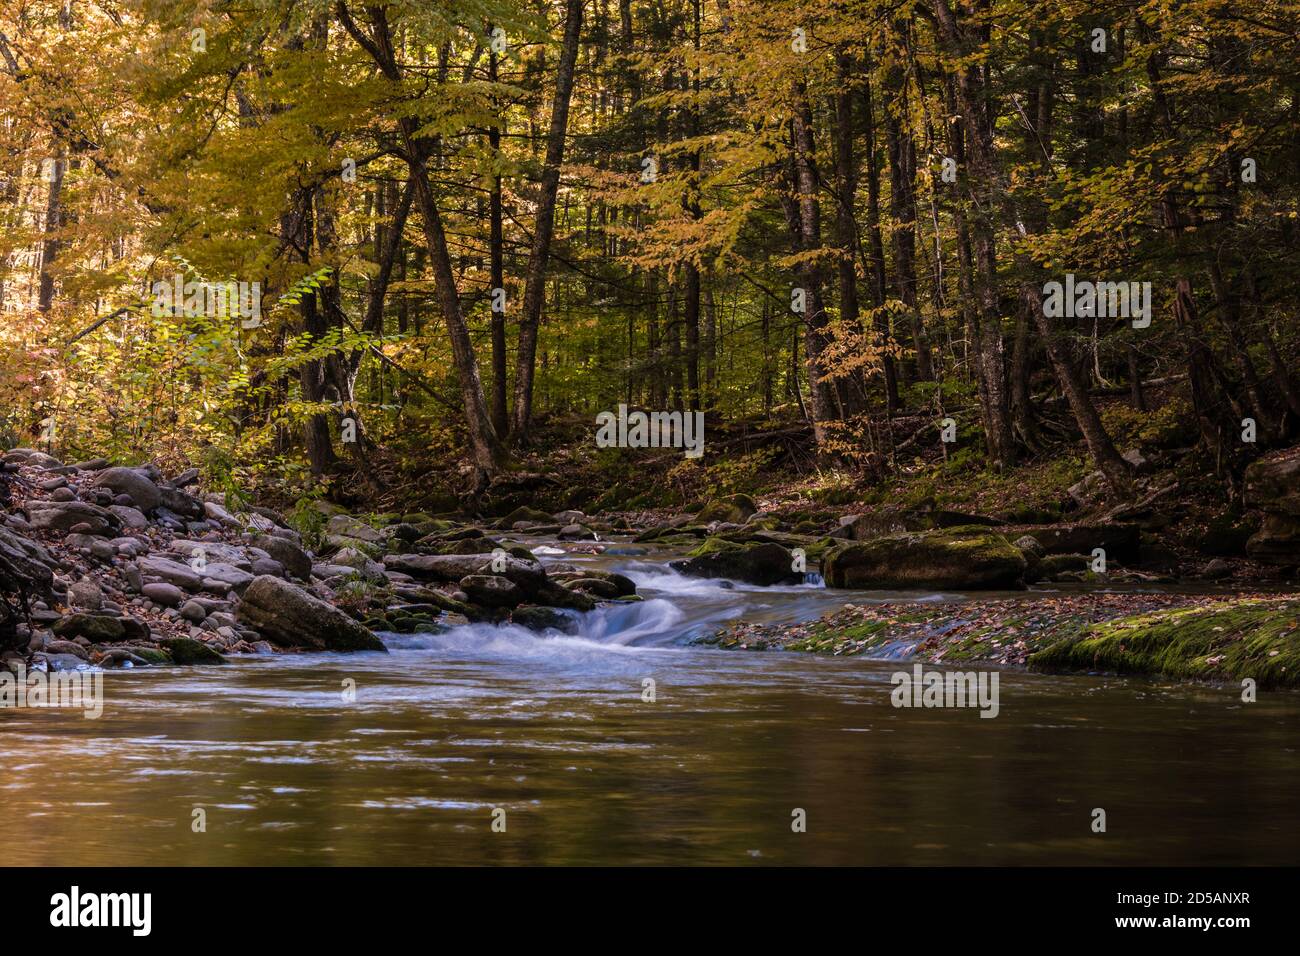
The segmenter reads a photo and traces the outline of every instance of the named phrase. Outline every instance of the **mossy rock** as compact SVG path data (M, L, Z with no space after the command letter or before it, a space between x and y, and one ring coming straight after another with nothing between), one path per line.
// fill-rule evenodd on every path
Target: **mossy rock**
M1038 572L1041 577L1050 579L1060 574L1077 572L1081 573L1090 571L1093 559L1089 555L1075 554L1052 554L1041 557L1038 561L1037 566Z
M792 551L797 548L802 549L810 565L820 561L827 549L840 542L825 536L817 537L786 532L761 530L753 531L747 526L739 531L724 532L716 536L722 540L740 544L752 542L778 544ZM701 550L697 548L692 555Z
M169 664L173 662L171 656L165 651L157 647L138 645L124 647L127 651L143 660L150 665L156 666Z
M510 530L516 522L531 522L539 524L555 524L554 515L538 509L526 506L519 506L495 523L499 529Z
M687 560L673 561L669 566L687 576L729 579L764 586L786 583L800 583L804 575L793 570L793 556L787 548L773 542L753 542L739 543L728 541L720 537L708 538L692 552Z
M742 524L758 511L757 506L749 495L735 494L725 497L711 500L696 516L697 523L704 524L719 522Z
M164 645L167 649L173 662L179 665L194 665L223 664L227 663L226 659L219 653L200 641L186 637L176 637L164 641Z
M828 551L823 560L822 572L828 587L867 589L941 589L962 590L1013 589L1022 587L1027 564L1023 554L1002 536L981 527L968 526L936 531L899 534L868 541L843 544Z
M74 613L56 622L51 630L57 636L70 639L76 637L82 637L94 643L110 642L120 640L126 635L125 625L122 619L99 614L83 613Z
M1043 670L1080 670L1164 676L1183 679L1210 680L1254 679L1261 687L1300 687L1300 599L1234 599L1209 605L1126 617L1089 626L1081 635L1058 642L1030 656L1029 666Z

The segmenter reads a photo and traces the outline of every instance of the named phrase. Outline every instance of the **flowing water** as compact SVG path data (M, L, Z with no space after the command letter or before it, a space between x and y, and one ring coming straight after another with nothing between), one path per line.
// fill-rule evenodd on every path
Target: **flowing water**
M719 650L687 643L731 617L773 621L806 620L842 603L898 596L827 591L817 584L763 589L683 578L666 569L663 556L624 547L588 561L632 575L647 600L579 615L577 635L470 624L436 635L385 635L392 654L239 657L226 667L142 669L105 674L105 714L93 721L74 711L0 710L0 843L5 863L34 865L289 864L1293 864L1300 848L1300 694L1276 692L1244 705L1237 689L1131 679L1001 673L998 718L982 719L976 709L894 709L889 698L897 662ZM1106 810L1106 833L1092 833L1093 809ZM796 810L802 810L807 832L793 830ZM956 596L908 595L915 600L960 599Z

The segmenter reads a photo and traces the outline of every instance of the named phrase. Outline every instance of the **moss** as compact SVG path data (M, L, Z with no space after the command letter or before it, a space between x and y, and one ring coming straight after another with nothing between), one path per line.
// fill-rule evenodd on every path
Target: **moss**
M963 589L1012 588L1021 586L1027 564L1021 552L1002 537L978 526L959 526L942 531L898 534L869 541L844 544L827 552L822 564L827 586L839 588L941 588Z
M1203 607L1132 616L1089 626L1078 636L1060 641L1028 658L1031 667L1047 670L1099 670L1127 674L1147 674L1198 680L1233 680L1252 677L1262 686L1300 686L1300 599L1256 599L1226 601Z
M166 640L165 645L173 661L178 665L225 664L227 659L207 645L195 639L183 637L178 637Z
M741 550L743 545L714 536L706 538L688 553L688 557L699 557L716 553Z
M755 501L748 495L742 493L711 500L697 515L697 521L702 524L707 524L715 521L739 524L743 523L758 510Z

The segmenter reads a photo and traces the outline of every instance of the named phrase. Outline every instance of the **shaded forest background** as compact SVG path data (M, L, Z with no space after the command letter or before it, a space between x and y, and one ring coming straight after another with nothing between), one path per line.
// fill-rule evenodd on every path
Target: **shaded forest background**
M1134 445L1192 448L1209 497L1234 503L1245 464L1268 449L1293 444L1300 420L1296 366L1300 231L1300 2L1169 2L594 0L433 2L0 0L0 441L78 456L196 466L229 492L422 503L566 477L565 506L676 505L704 494L792 480L827 493L989 487L1026 500L1098 472L1098 493L1119 502L1133 497ZM593 415L622 403L645 409L703 409L710 424L704 458L595 449ZM1045 314L1043 283L1078 278L1152 284L1152 321ZM262 323L151 307L154 282L259 283ZM945 418L957 424L957 442L939 441Z

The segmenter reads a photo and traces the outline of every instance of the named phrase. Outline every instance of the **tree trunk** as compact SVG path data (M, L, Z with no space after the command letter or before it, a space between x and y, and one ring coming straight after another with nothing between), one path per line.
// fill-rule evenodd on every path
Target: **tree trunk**
M554 213L567 132L569 107L573 86L583 13L584 0L567 0L566 24L560 59L557 69L556 88L537 207L537 213L526 277L524 303L519 332L511 439L518 444L526 443L532 418L532 403L537 341L545 291L546 271L554 225Z

